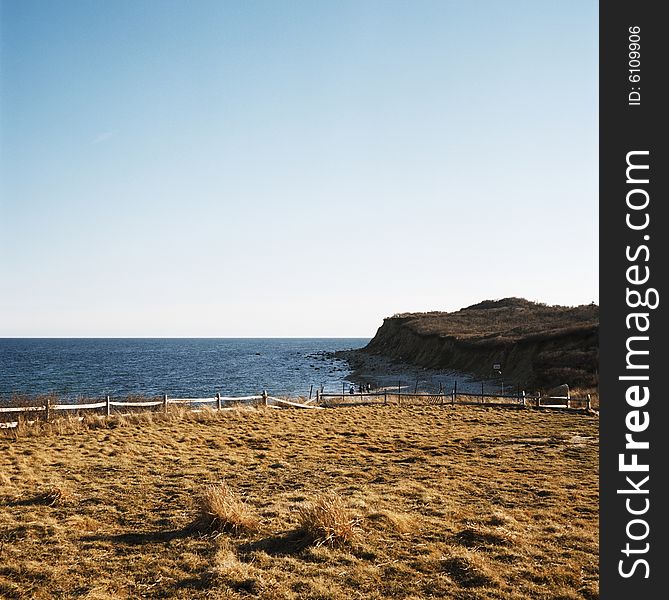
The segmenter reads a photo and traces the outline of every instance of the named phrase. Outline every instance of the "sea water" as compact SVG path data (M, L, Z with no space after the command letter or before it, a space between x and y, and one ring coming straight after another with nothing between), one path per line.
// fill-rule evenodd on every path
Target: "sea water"
M362 348L370 340L366 338L276 338L118 339L70 339L0 338L0 401L16 394L33 396L48 393L70 398L138 395L151 396L166 394L173 397L211 397L218 392L225 396L257 394L266 389L271 395L304 396L312 390L337 391L350 384L348 364L331 356L332 351Z

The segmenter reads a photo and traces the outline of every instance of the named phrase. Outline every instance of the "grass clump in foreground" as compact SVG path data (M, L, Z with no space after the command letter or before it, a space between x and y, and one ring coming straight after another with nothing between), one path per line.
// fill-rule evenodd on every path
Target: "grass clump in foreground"
M299 529L305 536L307 540L318 546L325 544L332 546L339 546L352 543L357 540L360 529L359 528L360 519L355 517L340 496L336 494L329 494L320 496L313 501L300 508L298 517L299 523Z
M243 410L214 413L152 415L151 420L138 416L48 425L37 435L27 424L21 432L0 432L0 598L10 600L175 598L193 600L299 600L400 599L447 598L472 600L594 600L598 595L598 417L589 415L445 405L360 407L315 411ZM195 517L202 517L204 530L193 529ZM312 543L306 543L306 530L312 531Z
M206 532L223 532L228 531L236 534L244 532L253 532L258 530L259 520L250 507L231 490L225 482L208 485L202 490L197 498L198 515L195 520L193 526L197 531Z

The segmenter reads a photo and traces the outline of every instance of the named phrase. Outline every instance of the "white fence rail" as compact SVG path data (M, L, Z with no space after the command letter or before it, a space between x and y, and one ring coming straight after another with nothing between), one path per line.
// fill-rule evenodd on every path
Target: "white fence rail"
M139 402L129 401L125 402L121 401L110 401L109 404L111 406L120 407L124 406L129 407L147 407L158 406L163 405L164 402L162 400L158 401L143 401Z
M0 413L14 413L19 412L40 411L44 411L46 406L27 406L25 407L0 407Z
M83 404L61 404L49 405L50 410L77 410L94 409L103 408L107 406L107 402L103 400L103 402Z
M279 408L283 406L287 406L295 408L314 409L323 409L324 407L308 403L311 402L308 400L304 403L300 403L279 398L267 396L267 405L272 407Z

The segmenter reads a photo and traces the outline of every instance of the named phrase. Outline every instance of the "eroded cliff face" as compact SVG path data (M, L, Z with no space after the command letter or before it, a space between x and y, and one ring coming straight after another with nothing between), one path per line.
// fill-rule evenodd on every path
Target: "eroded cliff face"
M511 322L509 331L504 331L504 320L500 326L499 314L491 315L495 320L492 333L449 334L442 332L430 333L421 318L430 320L431 327L441 319L447 324L443 329L452 328L452 322L446 323L453 313L413 315L386 318L374 337L363 351L387 356L408 363L430 368L445 368L471 373L484 378L493 376L493 365L499 363L505 379L527 387L545 388L566 383L574 387L591 388L597 386L598 350L598 322L586 319L570 324L566 321L564 327L554 327L554 323L545 331L538 330L536 323L525 334L515 322ZM515 315L511 318L523 319L523 315ZM522 310L529 310L524 303Z

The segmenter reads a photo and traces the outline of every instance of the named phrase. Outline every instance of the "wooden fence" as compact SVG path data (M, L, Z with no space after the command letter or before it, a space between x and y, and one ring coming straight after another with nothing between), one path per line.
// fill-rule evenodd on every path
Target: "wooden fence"
M384 404L418 404L441 405L450 404L488 406L537 408L587 411L591 411L591 398L589 394L583 398L564 396L529 396L523 391L513 394L504 394L460 392L455 388L449 393L440 392L434 393L403 392L399 389L372 392L338 393L322 393L317 390L316 397L316 403L325 406L342 406Z
M198 398L169 398L166 394L160 400L138 401L117 401L108 396L102 401L90 403L77 403L71 404L53 403L48 396L44 404L35 406L18 406L0 407L0 417L18 414L24 414L49 421L53 414L60 411L89 411L98 410L108 417L125 409L150 409L167 411L170 405L183 405L195 410L211 404L214 410L222 410L235 405L264 405L271 408L288 408L321 409L328 407L366 405L467 405L591 411L590 394L585 398L576 398L568 396L527 396L524 391L512 395L459 392L456 387L449 395L442 390L438 393L401 392L402 389L351 393L325 393L317 390L315 398L299 401L271 396L264 392L259 395L224 397L217 393L214 397ZM0 421L0 427L5 428L18 426L18 421Z
M102 401L90 403L75 403L71 404L53 403L51 398L47 397L44 404L28 406L16 406L0 407L0 418L5 415L9 417L22 414L27 417L41 418L47 421L58 411L80 412L85 411L98 411L107 416L129 409L148 409L168 411L168 407L172 405L183 405L195 410L207 406L220 411L236 405L263 405L273 408L296 408L319 409L324 408L308 401L304 403L271 396L264 392L260 395L240 396L222 396L217 393L214 397L198 398L172 398L165 395L160 400L138 401L117 401L108 396ZM0 428L16 427L19 421L0 421Z

